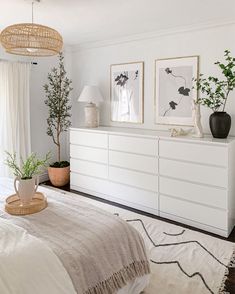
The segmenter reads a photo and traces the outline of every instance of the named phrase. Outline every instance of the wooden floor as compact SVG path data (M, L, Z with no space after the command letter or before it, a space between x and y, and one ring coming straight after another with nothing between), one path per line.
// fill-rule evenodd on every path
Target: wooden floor
M184 227L192 230L201 232L206 234L220 239L229 241L235 243L235 227L228 238L222 237L212 233L199 229L180 223L160 217L146 212L140 211L136 209L129 207L113 202L104 199L91 195L80 192L70 189L70 185L65 185L67 186L61 187L62 190L67 191L84 196L85 197L93 199L98 201L116 206L122 208L141 214L147 216L157 219L162 220L175 225L179 225L182 227ZM227 291L227 293L231 293L235 294L235 268L230 268L228 278L226 282L226 287L225 291ZM50 181L43 183L44 184L51 186Z

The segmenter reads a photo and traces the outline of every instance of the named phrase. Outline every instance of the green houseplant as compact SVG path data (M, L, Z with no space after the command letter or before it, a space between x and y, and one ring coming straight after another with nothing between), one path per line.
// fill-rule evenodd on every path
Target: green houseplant
M38 175L41 173L42 169L46 167L48 163L50 156L49 152L44 159L39 159L35 153L32 153L25 161L21 158L20 164L17 163L16 152L12 154L6 151L7 157L5 163L13 172L16 177L14 183L15 190L20 199L22 204L26 205L30 203L37 189L39 181ZM19 182L17 190L16 182ZM36 188L34 187L36 183Z
M70 120L71 116L70 109L71 111L71 106L69 102L69 95L72 90L71 84L72 82L68 77L64 65L64 57L61 52L59 55L59 63L58 68L54 67L48 75L48 84L45 84L44 87L46 98L45 103L48 107L49 113L47 120L48 127L47 129L47 133L52 139L57 148L57 161L51 164L48 168L48 172L50 180L54 186L62 186L66 185L69 181L69 175L70 169L68 161L61 161L61 137L62 133L67 131L71 125L71 121Z
M229 133L231 125L231 118L229 114L225 112L226 105L230 92L234 90L235 86L235 58L231 56L231 52L229 50L225 50L224 53L225 62L223 63L219 61L215 62L215 63L219 68L223 77L221 80L219 78L212 76L207 77L209 78L205 78L201 73L198 79L193 79L195 83L195 87L203 96L197 100L197 103L201 104L211 109L213 112L210 116L209 122L211 131L214 138L226 138Z

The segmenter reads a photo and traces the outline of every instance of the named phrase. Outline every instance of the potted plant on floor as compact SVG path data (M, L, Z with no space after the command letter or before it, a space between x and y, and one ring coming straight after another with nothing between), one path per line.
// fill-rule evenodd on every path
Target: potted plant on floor
M25 161L21 158L21 163L19 166L17 163L16 154L14 153L12 154L6 151L7 157L5 163L13 172L16 177L14 183L15 190L23 205L26 205L30 203L33 197L36 192L39 182L38 175L41 173L42 169L46 167L48 163L50 156L49 152L44 159L38 159L36 154L32 153ZM16 183L18 180L18 190Z
M225 59L225 63L218 61L214 63L218 66L222 73L224 79L220 80L219 78L211 76L204 78L202 73L198 79L193 79L195 83L195 88L206 96L198 99L197 103L204 105L210 108L214 112L210 115L209 122L211 132L214 138L227 138L230 130L231 124L231 118L229 114L225 112L225 108L230 92L234 90L235 86L235 58L232 57L229 50L225 50L224 53Z
M71 83L73 82L67 77L64 65L64 58L62 53L60 53L59 58L59 63L58 68L54 67L48 75L48 79L49 83L44 85L44 88L46 96L45 104L48 106L49 111L49 115L47 119L48 128L47 129L47 133L52 139L57 148L57 161L51 164L48 168L48 173L50 181L53 185L58 187L66 185L69 181L70 171L70 165L68 161L61 161L61 137L62 133L67 131L71 125L71 121L70 120L71 116L70 109L71 111L71 106L69 102L69 95L72 90Z

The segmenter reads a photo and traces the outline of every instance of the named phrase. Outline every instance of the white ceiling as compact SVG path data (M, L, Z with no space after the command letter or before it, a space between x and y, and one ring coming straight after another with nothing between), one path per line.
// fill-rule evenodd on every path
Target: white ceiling
M235 0L41 0L41 3L36 3L34 12L35 18L35 22L53 27L61 33L64 39L65 44L71 45L80 44L85 42L100 41L137 34L192 25L211 22L235 21ZM9 25L15 23L31 21L31 5L30 0L0 0L0 30Z

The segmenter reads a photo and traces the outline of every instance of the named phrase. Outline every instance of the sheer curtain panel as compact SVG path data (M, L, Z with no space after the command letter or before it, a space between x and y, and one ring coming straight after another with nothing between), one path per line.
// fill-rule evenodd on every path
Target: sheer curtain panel
M30 128L30 91L29 87L30 73L30 64L28 63L0 61L0 176L10 176L11 174L7 166L4 165L4 161L6 157L5 151L16 152L18 161L21 155L24 160L31 151Z

